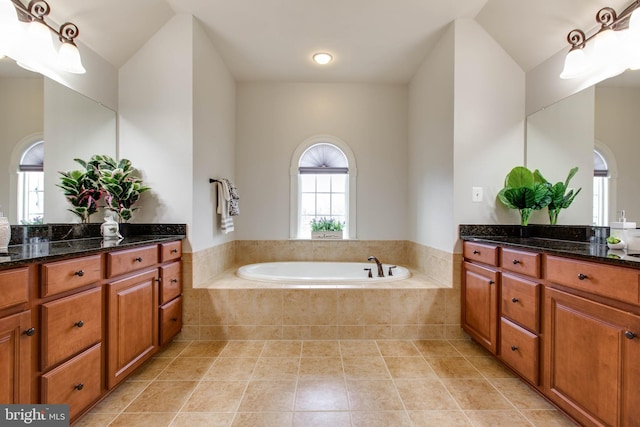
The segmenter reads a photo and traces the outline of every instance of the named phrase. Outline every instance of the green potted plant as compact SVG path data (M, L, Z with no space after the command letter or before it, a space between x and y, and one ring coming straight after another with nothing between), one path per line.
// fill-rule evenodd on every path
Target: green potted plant
M130 160L124 159L117 161L107 156L99 156L92 159L99 173L99 182L101 187L105 193L106 208L116 213L120 222L126 222L132 218L132 214L136 210L133 206L139 199L142 193L148 191L151 187L144 186L141 178L134 176L135 171Z
M575 167L570 170L565 182L557 182L556 184L552 184L545 179L537 169L534 173L535 180L545 184L548 188L550 192L551 198L548 208L549 217L551 225L556 225L560 211L569 207L575 198L580 193L581 189L580 187L576 192L573 188L567 192L569 183L578 171L578 167Z
M531 214L533 210L540 210L547 206L551 200L551 195L548 186L541 182L536 180L533 173L525 167L519 166L513 168L506 177L504 187L498 194L498 198L506 207L519 210L521 221L521 226L527 226Z
M315 218L310 222L312 234L312 239L343 239L344 222L341 222L334 218L328 218L322 217L320 218Z
M102 196L103 192L96 177L87 172L86 167L86 162L80 159L73 159L83 166L86 170L75 170L64 172L59 172L61 181L57 186L63 190L65 197L72 207L69 211L78 216L83 224L90 222L90 216L96 212L98 208L98 202Z

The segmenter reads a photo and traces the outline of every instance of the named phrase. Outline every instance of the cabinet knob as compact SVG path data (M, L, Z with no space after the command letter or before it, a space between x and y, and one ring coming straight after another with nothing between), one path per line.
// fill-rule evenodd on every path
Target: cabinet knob
M510 300L514 303L520 302L519 301L519 299L515 297L514 297Z
M33 336L35 334L36 330L36 329L32 327L22 332L26 335L29 336Z
M74 326L79 327L77 328L82 328L84 326L84 322L81 320L79 321L75 323L74 322Z
M142 260L142 257L137 257L133 260L136 262L142 262L143 258Z
M475 255L479 255L481 253L477 250L473 250L473 254Z
M488 281L489 285L491 285L495 284L495 281L491 280Z
M75 391L76 390L80 390L79 391L83 389L84 388L84 384L82 383L80 383L74 386Z
M172 280L171 278L171 283L177 283L178 281L178 279L174 278Z
M579 273L577 276L579 280L583 280L588 279L588 276L582 273Z
M179 318L175 317L171 319L173 322L177 322L179 320L177 319Z
M83 270L79 270L74 273L74 275L75 275L79 277L85 276L83 275L85 274Z
M512 351L517 351L518 349L518 347L514 345L512 345L511 348Z
M635 339L637 336L637 334L631 331L628 331L628 330L624 332L625 337L629 339Z
M173 254L174 254L178 252L178 250L177 249L173 249L169 252Z
M511 262L515 265L520 264L520 260L516 259L515 259Z
M159 277L154 280L158 283L160 283L162 280L162 278Z

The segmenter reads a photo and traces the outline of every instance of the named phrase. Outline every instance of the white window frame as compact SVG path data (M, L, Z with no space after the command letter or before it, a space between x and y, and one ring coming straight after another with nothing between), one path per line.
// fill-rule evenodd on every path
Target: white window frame
M606 145L599 140L595 140L594 145L594 150L600 153L600 154L606 161L608 169L608 177L606 180L606 187L605 191L606 195L607 210L604 213L605 227L612 221L616 221L617 219L616 212L618 211L617 204L617 184L618 170L616 158L612 150Z
M40 141L44 141L44 134L41 132L37 132L26 136L16 144L11 154L10 164L9 187L10 206L3 206L5 213L9 218L10 223L19 224L18 211L20 200L18 193L20 184L20 175L19 168L20 162L25 151L34 144Z
M298 235L301 215L301 201L300 184L299 163L302 156L310 146L322 143L330 144L334 145L342 151L346 157L348 162L348 171L347 178L348 182L346 190L346 209L345 216L348 220L347 225L348 238L353 239L357 238L356 217L356 208L357 170L355 158L351 149L345 142L334 136L328 135L316 135L305 140L297 147L292 156L290 167L290 239L299 239L306 238Z

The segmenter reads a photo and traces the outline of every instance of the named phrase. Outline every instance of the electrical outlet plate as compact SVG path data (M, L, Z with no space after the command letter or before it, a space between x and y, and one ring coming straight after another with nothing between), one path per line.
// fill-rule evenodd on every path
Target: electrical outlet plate
M483 188L481 187L472 187L472 202L482 202L483 198Z

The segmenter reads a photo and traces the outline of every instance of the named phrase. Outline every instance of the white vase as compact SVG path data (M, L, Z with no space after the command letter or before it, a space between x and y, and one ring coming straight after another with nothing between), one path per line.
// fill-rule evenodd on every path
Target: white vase
M7 217L0 217L0 253L8 253L8 245L10 241L11 233L11 227Z

